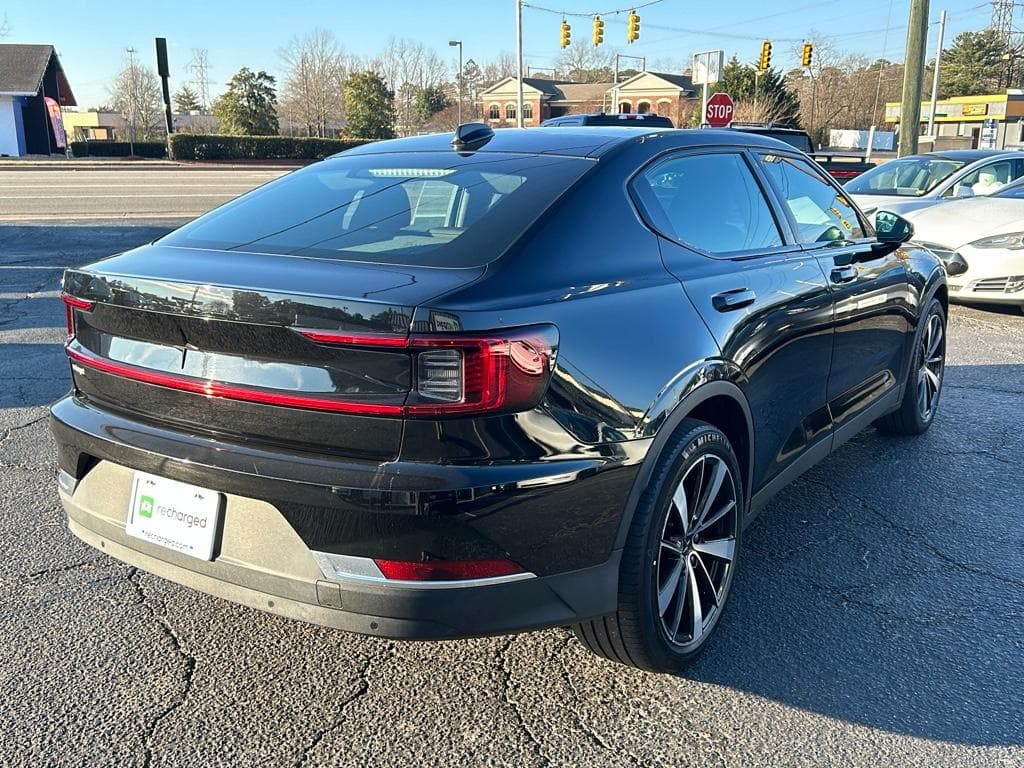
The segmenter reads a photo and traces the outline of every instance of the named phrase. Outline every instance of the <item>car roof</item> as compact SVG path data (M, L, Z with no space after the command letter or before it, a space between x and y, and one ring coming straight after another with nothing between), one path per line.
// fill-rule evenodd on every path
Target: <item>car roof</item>
M596 158L624 145L657 138L662 148L680 148L723 145L734 145L793 150L792 146L768 136L726 129L688 129L652 128L640 131L635 127L601 126L563 126L522 129L515 128L497 129L487 141L472 151L561 155ZM451 132L371 142L346 151L345 155L362 155L407 152L453 152Z
M994 150L972 149L966 149L962 150L944 150L925 153L926 156L934 156L969 163L979 160L1004 155L1011 155L1016 154L1020 151L1014 150Z

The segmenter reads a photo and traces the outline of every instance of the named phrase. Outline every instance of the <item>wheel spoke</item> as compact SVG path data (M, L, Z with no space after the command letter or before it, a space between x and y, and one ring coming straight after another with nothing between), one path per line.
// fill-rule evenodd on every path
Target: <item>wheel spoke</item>
M699 534L716 524L721 519L735 508L735 500L730 500L712 515L708 517L694 529L694 534Z
M931 357L935 355L939 348L943 335L942 325L938 315L933 315L929 327L928 344L926 348L926 357Z
M694 542L691 546L697 552L731 562L734 558L735 552L735 538L720 539L698 542Z
M680 577L683 571L684 560L681 556L674 564L666 582L663 586L659 588L658 599L659 616L663 617L679 587L680 581Z
M718 591L715 584L712 579L703 558L698 553L695 558L701 572L709 587L713 602L716 608L719 606L719 602Z
M684 484L681 480L673 495L673 505L681 520L682 528L681 534L685 536L688 528L689 510Z
M700 496L701 500L697 518L696 527L700 528L721 490L725 478L727 474L727 469L725 463L719 459L716 462L715 468L704 494Z
M694 643L698 642L701 638L703 634L703 625L704 619L699 590L696 571L692 564L693 558L688 558L687 564L687 568L689 579L689 588L692 593L691 606L692 610L691 614L693 623L691 636Z
M669 633L670 639L674 641L678 635L680 626L684 612L686 599L691 584L690 570L688 558L680 561L685 568L685 575L681 578L672 624Z
M939 379L935 372L927 367L923 367L922 372L927 380L930 384L933 390L937 391L939 387Z

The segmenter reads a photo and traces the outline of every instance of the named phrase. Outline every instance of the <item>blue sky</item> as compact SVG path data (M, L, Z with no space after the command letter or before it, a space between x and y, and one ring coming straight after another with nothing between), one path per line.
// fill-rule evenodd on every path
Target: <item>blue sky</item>
M319 26L332 30L346 49L361 56L373 56L391 35L416 39L455 61L455 49L448 49L447 40L460 37L464 42L465 57L481 61L503 50L514 51L514 0L466 0L459 2L420 0L363 0L248 0L236 3L223 0L180 0L156 3L145 0L104 0L96 4L76 0L50 0L46 4L21 0L0 4L0 16L6 12L11 32L4 42L55 43L80 106L108 101L106 87L120 66L126 47L136 47L143 62L155 67L154 36L169 38L173 90L189 78L184 69L195 47L209 50L211 93L219 93L233 72L243 66L281 74L278 50L292 38ZM625 13L606 17L606 41L622 51L681 67L694 51L721 48L751 62L756 57L763 37L774 40L774 65L795 66L797 43L813 30L831 37L841 49L897 60L903 57L909 0L792 0L786 6L757 0L664 0L639 11L642 19L641 41L625 46ZM527 65L547 67L557 58L560 16L529 7L524 10L524 45ZM981 29L989 23L990 5L979 0L933 0L929 53L931 58L939 9L948 10L947 44L959 31ZM529 0L536 6L585 13L623 8L621 0ZM589 19L572 17L574 46L590 40Z

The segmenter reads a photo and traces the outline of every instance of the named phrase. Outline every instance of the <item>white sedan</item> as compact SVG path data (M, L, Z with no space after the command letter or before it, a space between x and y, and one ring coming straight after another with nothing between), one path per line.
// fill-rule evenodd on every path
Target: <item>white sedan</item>
M914 225L914 241L925 245L939 256L947 266L950 299L954 301L1016 305L1024 312L1024 181L1017 181L990 196L949 200L930 207L901 214Z

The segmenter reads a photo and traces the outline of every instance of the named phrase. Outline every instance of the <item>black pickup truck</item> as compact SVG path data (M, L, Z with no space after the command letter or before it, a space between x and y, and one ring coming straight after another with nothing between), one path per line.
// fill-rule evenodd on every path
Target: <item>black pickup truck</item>
M734 123L730 127L735 130L767 136L786 142L809 155L834 178L841 183L845 182L874 167L876 163L866 162L864 152L850 151L818 151L814 149L812 141L808 133L800 129L767 124Z

